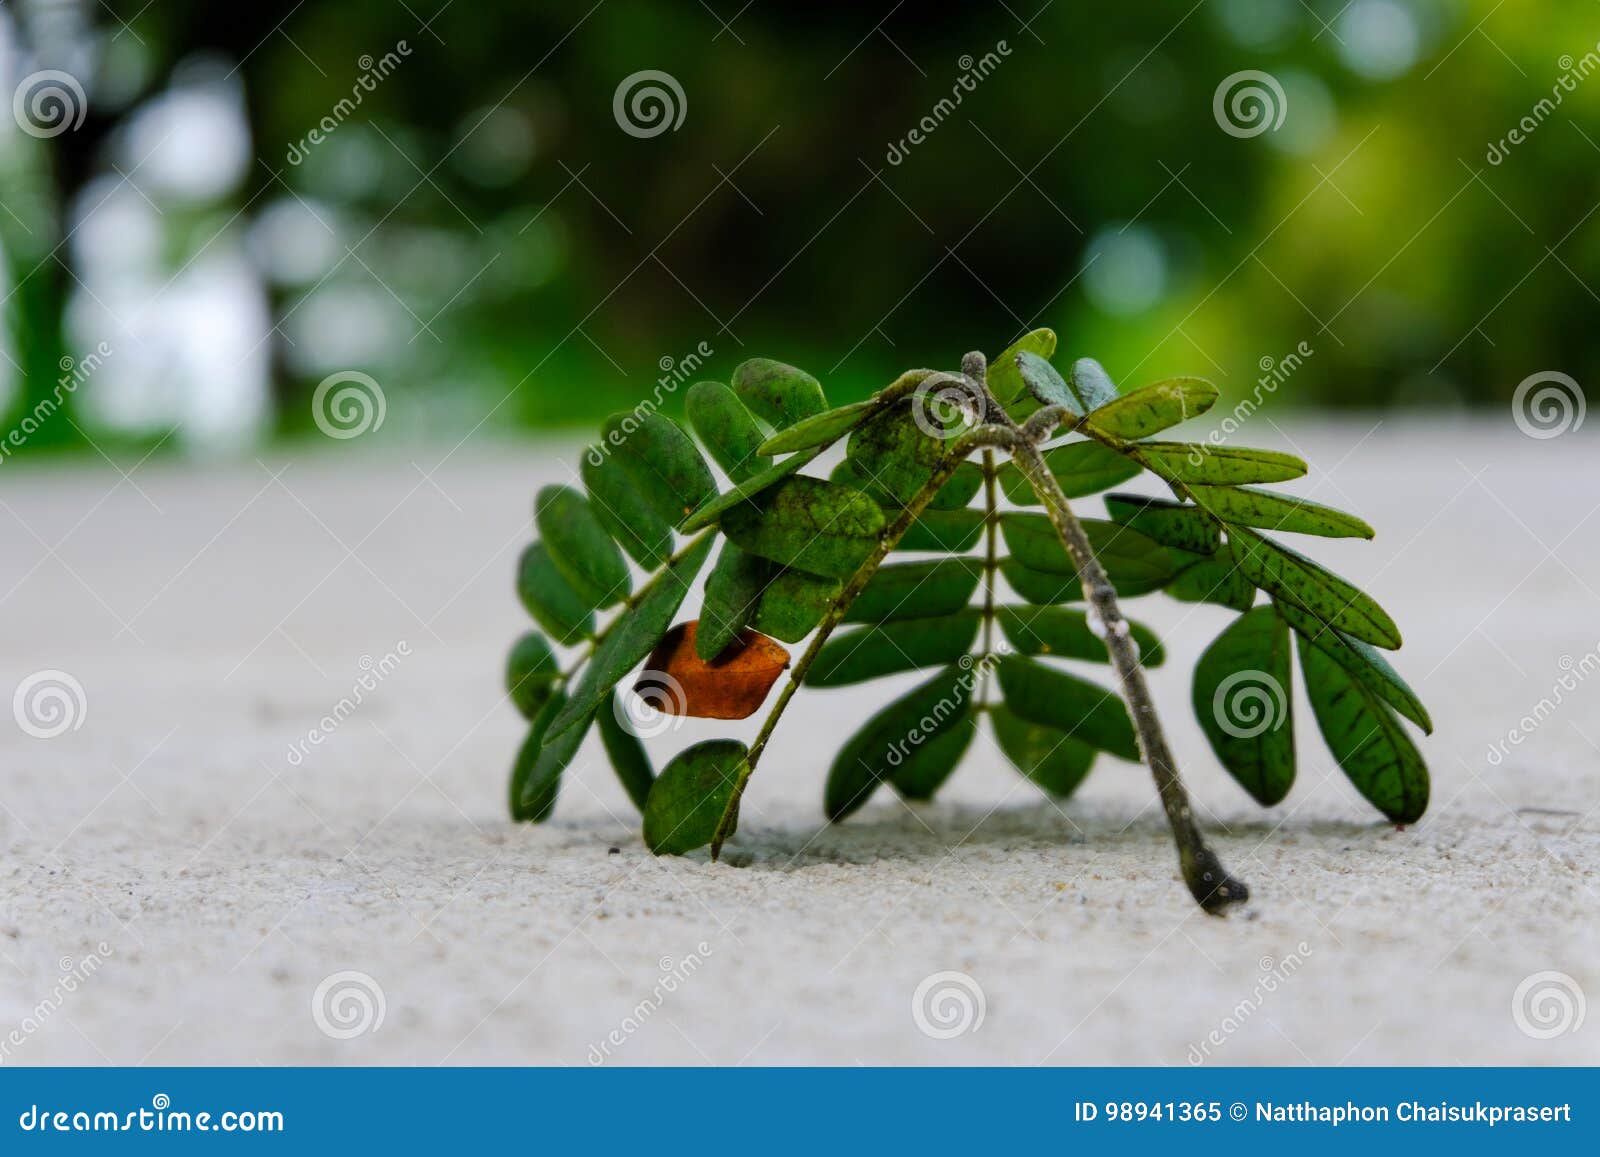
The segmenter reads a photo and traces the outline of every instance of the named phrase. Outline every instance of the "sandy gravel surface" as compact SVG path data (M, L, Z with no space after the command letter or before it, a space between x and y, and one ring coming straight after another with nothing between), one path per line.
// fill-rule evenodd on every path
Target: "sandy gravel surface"
M1021 781L982 738L938 804L911 809L884 796L843 828L820 826L820 783L833 750L874 698L845 691L804 693L752 787L733 864L652 859L598 750L585 748L548 827L512 828L503 815L504 776L522 727L498 689L503 650L525 621L509 590L536 485L567 477L573 444L387 450L321 445L221 466L146 463L126 479L107 464L6 464L0 477L0 691L44 669L68 672L85 690L80 727L40 740L0 715L0 1063L589 1063L603 1042L614 1063L1189 1063L1203 1047L1215 1063L1600 1063L1600 1016L1549 1040L1521 1031L1512 1001L1524 978L1547 970L1600 997L1600 678L1578 687L1498 764L1487 752L1600 643L1600 442L1585 430L1541 443L1504 422L1392 421L1253 428L1251 442L1297 447L1323 469L1297 491L1359 511L1380 528L1378 541L1315 544L1316 555L1378 595L1406 631L1398 664L1430 704L1439 730L1423 744L1435 775L1433 809L1412 831L1382 825L1332 768L1302 700L1300 782L1285 805L1263 812L1216 768L1190 712L1186 662L1153 674L1180 757L1226 861L1255 888L1249 912L1224 921L1198 915L1181 889L1144 770L1107 760L1064 810ZM982 992L983 1022L948 1040L920 1031L912 1006L919 983L941 971ZM342 971L382 998L383 1021L345 1040L312 1010L318 985ZM294 748L364 670L404 644L408 652L347 721L297 763ZM1191 660L1228 615L1150 598L1137 610ZM657 762L688 741L729 729L691 726L656 743Z

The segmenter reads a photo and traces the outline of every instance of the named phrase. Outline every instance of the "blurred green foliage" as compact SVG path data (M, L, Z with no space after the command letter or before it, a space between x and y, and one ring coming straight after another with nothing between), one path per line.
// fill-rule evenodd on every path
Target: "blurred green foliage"
M41 142L13 134L0 169L12 356L30 382L13 399L16 412L51 385L39 375L84 336L51 322L71 310L87 255L59 247L96 176L142 177L113 162L130 116L208 56L221 61L241 96L251 158L236 183L207 202L164 207L165 259L175 273L225 232L254 229L273 330L271 430L308 429L311 388L331 371L358 368L383 382L393 423L418 429L580 425L637 401L698 347L712 352L693 377L718 376L757 353L807 366L839 402L864 395L910 364L952 365L965 348L997 350L1034 325L1057 329L1065 356L1095 355L1126 385L1176 373L1206 374L1232 396L1249 394L1266 365L1307 348L1280 397L1342 406L1502 402L1528 374L1554 369L1594 379L1600 278L1600 80L1580 72L1599 63L1600 17L1593 5L1453 0L1182 0L1134 5L866 5L610 2L218 5L189 0L87 7L99 93L84 127ZM641 69L669 73L684 94L681 126L650 137L623 132L612 107L620 83ZM1282 90L1282 125L1254 136L1224 132L1213 103L1220 84L1242 69L1265 71ZM359 80L388 58L388 74L365 90ZM320 144L307 134L333 117Z

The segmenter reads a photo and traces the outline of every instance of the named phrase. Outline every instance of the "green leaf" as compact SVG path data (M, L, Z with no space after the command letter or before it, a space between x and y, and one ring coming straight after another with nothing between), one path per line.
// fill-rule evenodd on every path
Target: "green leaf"
M715 460L736 485L768 468L771 462L762 444L764 436L750 412L730 388L721 382L703 381L692 386L686 396L686 411L692 426Z
M1307 472L1306 464L1295 456L1274 451L1180 442L1140 442L1129 449L1138 460L1165 479L1185 484L1226 485L1279 482L1301 477Z
M839 484L807 476L793 476L764 491L752 501L731 507L722 517L722 530L729 539L751 553L816 574L848 579L865 561L877 546L886 526L880 506L861 492Z
M977 633L982 613L976 608L966 608L953 615L940 618L910 619L856 628L836 634L821 649L803 681L808 686L824 687L847 685L906 670L950 664L967 657Z
M1198 559L1183 568L1164 589L1169 596L1187 602L1207 602L1219 604L1240 611L1248 611L1255 602L1256 589L1237 567L1234 550L1224 542L1212 557Z
M1090 439L1066 444L1047 451L1044 455L1047 467L1069 499L1092 495L1120 484L1142 473L1144 467L1125 455ZM1007 463L999 472L1000 484L1007 498L1017 505L1034 506L1042 503L1015 464Z
M511 700L526 720L533 721L553 694L560 681L560 669L549 643L539 632L529 631L518 638L508 657L506 675L506 687Z
M1015 365L1028 393L1041 404L1060 406L1076 416L1083 416L1084 408L1074 396L1059 372L1045 358L1030 352L1024 351L1015 356Z
M975 682L973 673L951 666L880 709L846 741L830 768L824 795L825 812L830 820L840 821L863 805L882 780L892 774L903 775L907 782L925 782L935 777L918 766L905 769L906 764L918 765L928 759L935 769L949 760L950 750L938 747L935 741L949 730L970 719Z
M1220 529L1215 519L1197 505L1127 494L1110 494L1105 499L1108 512L1114 521L1137 530L1165 546L1198 554L1213 555L1221 545Z
M1055 606L1004 606L996 609L996 617L1002 631L1018 653L1031 656L1044 656L1107 663L1111 660L1105 641L1090 625L1089 612ZM1160 666L1165 656L1159 638L1147 626L1125 619L1138 650L1141 664L1148 668Z
M605 440L644 498L670 526L679 526L690 512L716 496L716 483L709 467L690 437L671 420L657 412L630 412L613 415L605 424Z
M841 592L842 584L837 580L813 575L790 568L779 568L768 584L758 606L752 625L758 631L788 643L798 642L814 629Z
M567 646L593 635L594 619L589 606L572 588L557 569L544 545L536 542L527 547L520 557L517 578L517 593L527 611L560 645Z
M712 661L730 645L750 622L774 569L770 561L745 553L730 541L723 545L716 563L708 575L695 643L696 656L707 662Z
M1123 758L1138 762L1140 755L1134 730L1120 698L1113 692L1091 682L1019 656L1006 656L998 662L998 678L1008 707L1023 720L1064 731L1074 739Z
M926 510L912 523L894 549L902 551L935 551L948 554L958 554L972 549L982 535L986 518L985 512L979 509L942 510Z
M672 529L646 500L620 461L615 457L605 453L603 446L595 446L587 452L581 467L581 476L590 497L590 508L607 533L641 566L652 571L662 566L674 548Z
M877 401L869 400L829 410L798 422L768 439L761 446L762 452L770 454L785 453L831 443L853 430L878 407Z
M1126 440L1143 438L1206 412L1219 397L1216 387L1202 378L1180 377L1158 382L1113 398L1089 414L1088 423L1099 433Z
M990 362L987 377L987 386L995 398L1003 404L1009 404L1022 395L1026 387L1017 364L1017 356L1022 353L1029 353L1046 360L1053 356L1057 343L1057 336L1051 329L1040 328L1028 333Z
M820 448L814 448L789 456L740 482L728 491L719 495L714 493L711 498L690 514L684 521L681 529L686 533L692 533L718 522L727 512L736 506L750 501L797 472L821 452Z
M616 543L604 529L587 500L574 489L566 486L546 486L539 491L536 500L536 524L552 561L570 586L591 608L609 607L623 600L631 590L631 576L626 562Z
M769 422L778 431L828 410L828 404L821 386L817 379L801 370L770 359L757 358L746 361L735 369L732 382L734 391L755 414Z
M1234 524L1271 530L1338 538L1345 537L1373 538L1375 533L1370 525L1358 517L1318 503L1258 489L1217 486L1193 486L1188 489L1195 501L1218 518Z
M656 855L683 854L711 843L719 821L745 769L748 752L744 744L735 740L710 740L693 745L671 760L654 783L644 809L643 833L646 844Z
M889 782L904 799L922 801L931 800L959 763L977 732L977 717L970 714L942 731L888 772Z
M926 433L912 416L914 406L909 398L882 410L855 428L850 437L847 454L857 474L869 480L874 490L888 496L895 505L903 506L915 497L949 456L951 449L949 442Z
M849 623L873 623L944 616L955 613L968 605L980 577L980 568L974 559L946 558L933 561L893 564L880 567L846 611L843 621Z
M1197 719L1219 761L1258 803L1268 807L1284 800L1292 786L1296 772L1292 710L1292 660L1289 630L1270 605L1242 614L1207 648L1196 665L1192 686L1192 702Z
M611 624L570 691L570 700L551 724L550 737L555 737L592 713L628 672L652 651L667 631L710 551L713 539L708 535L658 574L629 607L625 608Z
M1315 644L1359 682L1427 733L1433 730L1430 716L1419 697L1379 652L1368 644L1350 637L1285 603L1276 603L1277 612L1301 637Z
M1398 649L1403 641L1393 620L1374 600L1346 581L1303 555L1251 531L1236 529L1229 534L1242 572L1259 588L1281 602L1286 603L1365 642L1388 649Z
M629 798L642 813L655 778L648 755L641 741L624 723L626 713L620 701L621 691L613 690L609 705L601 708L596 713L599 733L610 762Z
M558 739L551 730L552 721L567 707L565 697L559 693L552 698L533 725L515 760L510 788L510 803L512 819L517 822L544 822L553 810L559 790L561 776L578 751L589 728L592 712L581 717L582 726L571 726Z
M937 511L959 510L967 506L983 485L983 471L974 462L962 462L955 470L951 477L935 494L928 508Z
M1301 666L1319 728L1334 757L1361 794L1394 823L1411 823L1421 817L1427 806L1430 788L1428 771L1422 757L1389 707L1362 683L1351 677L1339 663L1301 636L1299 647Z
M1139 532L1106 520L1082 519L1082 525L1094 552L1119 594L1133 595L1159 589L1177 572L1177 561L1169 550ZM1064 576L1077 576L1077 571L1054 526L1045 515L1009 512L1000 516L1001 532L1013 561L1030 570Z
M1015 768L1054 797L1065 798L1071 795L1087 775L1098 752L1094 747L1074 739L1059 729L1029 722L1021 718L1002 704L992 708L989 713L998 745Z
M1118 399L1119 395L1117 388L1101 364L1093 358L1081 358L1074 362L1071 371L1072 389L1080 400L1084 411L1090 412L1110 404Z

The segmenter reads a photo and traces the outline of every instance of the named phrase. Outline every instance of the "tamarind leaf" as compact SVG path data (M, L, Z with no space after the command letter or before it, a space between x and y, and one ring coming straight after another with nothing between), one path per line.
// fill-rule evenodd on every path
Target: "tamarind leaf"
M564 708L551 722L547 742L564 733L581 719L587 718L627 673L656 647L671 626L672 621L710 552L713 540L708 535L656 575L631 605L623 609L611 623L571 689Z
M717 560L706 578L700 621L695 641L696 654L703 660L712 661L735 640L752 619L768 582L775 568L768 560L746 553L730 542L725 542Z
M809 574L790 568L777 568L761 596L751 625L757 630L788 643L796 643L815 629L824 615L841 593L842 585L838 580Z
M718 522L726 512L741 503L749 501L800 470L821 452L821 447L816 447L791 455L739 483L725 493L715 494L685 520L681 528L686 533L692 533Z
M586 453L580 469L581 478L588 492L592 511L606 532L641 566L652 571L663 565L672 552L673 542L672 528L645 498L617 458L605 453L603 446L595 446Z
M789 652L775 641L754 631L743 630L735 641L722 650L714 663L699 658L695 643L699 623L691 620L669 630L647 659L633 690L646 705L665 715L723 719L745 719L759 709L770 690L789 663Z
M958 465L948 481L936 492L927 509L937 511L963 510L971 502L983 485L983 470L969 460Z
M822 687L847 685L902 671L949 664L966 658L977 635L982 615L978 608L965 608L952 615L938 618L907 619L857 628L837 633L823 646L804 678L804 685Z
M1224 485L1280 482L1302 477L1308 471L1304 461L1290 454L1269 450L1177 442L1138 442L1129 451L1144 465L1165 479L1185 484Z
M1144 534L1165 546L1198 554L1213 555L1222 543L1218 522L1199 505L1129 494L1109 494L1105 499L1108 512L1114 521Z
M1092 440L1081 440L1053 448L1043 454L1047 466L1068 499L1097 494L1143 473L1144 466L1128 456ZM1036 506L1042 503L1015 464L1007 462L999 472L999 483L1007 498L1016 505Z
M848 623L875 623L946 616L966 608L980 578L981 569L976 560L955 557L922 562L890 564L880 567L846 611L842 621Z
M1192 707L1211 747L1226 770L1262 806L1272 806L1284 800L1293 785L1296 770L1292 709L1292 660L1289 628L1270 605L1243 613L1208 646L1195 667L1192 684Z
M1334 757L1358 791L1393 823L1412 823L1426 811L1430 791L1429 774L1424 760L1389 706L1320 647L1300 636L1298 648L1300 663L1318 727Z
M907 783L924 783L937 778L941 766L946 776L961 752L934 743L940 736L970 719L975 678L971 672L952 665L880 709L847 740L831 765L824 792L824 810L830 821L840 821L866 803L880 782L892 773L903 774ZM906 764L918 765L902 772Z
M821 385L815 377L799 369L771 359L755 358L740 364L732 375L732 389L756 415L766 420L777 430L785 429L805 419L825 412L829 407Z
M1026 388L1017 361L1017 355L1026 352L1046 360L1053 356L1057 345L1057 336L1051 329L1041 328L1025 334L990 363L986 383L990 391L1002 405L1007 405L1022 395Z
M1059 406L1080 417L1084 414L1085 408L1074 395L1065 380L1049 361L1035 353L1024 351L1016 355L1014 363L1028 393L1041 404Z
M927 742L916 754L890 769L887 777L892 787L906 800L930 801L956 768L977 732L977 717L969 714Z
M1002 631L1017 652L1023 655L1082 660L1100 663L1110 662L1109 650L1103 637L1090 624L1090 615L1087 611L1047 605L1043 606L1003 606L996 609L996 617ZM1166 657L1160 640L1150 628L1131 620L1125 620L1139 654L1141 665L1150 668L1159 667Z
M770 467L770 458L762 445L764 435L746 406L726 384L704 380L692 386L685 396L686 411L691 425L713 457L736 485Z
M958 554L973 549L982 534L986 519L984 511L978 509L936 510L929 509L924 511L910 526L894 548L900 551L936 551L949 554Z
M767 439L760 447L763 453L771 454L785 453L831 443L853 430L879 406L877 402L869 400L832 409L800 421Z
M1113 691L1024 657L1011 655L998 660L998 678L1007 705L1020 719L1061 730L1076 740L1125 759L1138 762L1140 755L1135 733L1121 699Z
M1429 713L1418 696L1378 650L1358 639L1352 638L1287 603L1277 602L1275 606L1279 614L1299 635L1325 652L1359 682L1430 735L1433 729Z
M1338 538L1345 537L1373 538L1375 533L1372 527L1359 517L1316 502L1249 487L1207 486L1196 485L1188 488L1196 503L1223 521L1254 528Z
M856 427L850 436L846 454L858 475L869 480L875 490L887 495L896 506L903 506L914 498L949 456L950 447L947 441L926 433L913 416L913 400L905 399L882 410ZM932 421L931 416L924 415L923 422Z
M533 721L554 693L561 680L559 667L549 642L537 631L528 631L517 639L507 658L506 684L509 697L526 720Z
M1177 572L1178 563L1172 552L1141 532L1106 520L1082 519L1081 523L1094 552L1119 594L1132 595L1159 589ZM1014 562L1029 570L1065 576L1077 576L1077 569L1049 518L1041 514L1008 512L1000 516L1001 533Z
M1082 412L1089 413L1115 402L1120 396L1116 386L1102 365L1094 358L1080 358L1074 362L1071 368L1071 379L1072 389L1080 401Z
M649 757L640 739L624 722L627 717L621 698L621 692L614 689L609 704L596 711L597 728L610 763L631 801L642 813L655 777Z
M1072 794L1088 774L1098 753L1094 747L1073 738L1060 729L1030 722L1018 716L1003 704L997 704L988 712L999 747L1016 769L1055 798L1064 799Z
M1178 377L1157 382L1112 398L1090 412L1086 421L1099 433L1128 440L1143 438L1202 414L1211 408L1219 396L1217 388L1206 380L1195 377Z
M542 488L536 498L536 525L553 563L574 592L591 608L609 607L625 599L631 588L631 576L621 551L596 517L588 501L572 487L555 485Z
M530 821L536 823L545 821L553 810L559 790L561 776L576 754L589 728L593 712L581 716L581 726L570 726L559 739L551 733L551 724L568 706L563 694L556 692L534 723L516 758L510 783L510 805L512 819L517 822Z
M1370 596L1305 556L1252 531L1234 528L1229 535L1240 569L1253 584L1282 603L1289 604L1359 640L1392 650L1401 647L1402 638L1392 619Z
M748 750L742 742L724 739L699 742L675 756L657 777L648 795L643 814L643 835L647 846L657 855L681 855L711 843L719 821L731 801L740 777L745 772Z
M693 441L675 422L655 411L645 413L633 412L612 415L605 423L605 441L645 499L670 526L678 527L691 512L717 495L713 474Z
M812 477L796 474L777 483L750 500L731 507L722 516L722 533L748 552L816 574L838 578L849 578L875 549L886 527L883 512L867 495L843 485Z
M517 579L517 591L520 600L533 618L561 645L566 646L593 635L594 619L590 607L564 579L542 543L536 542L526 547L519 559Z
M1225 541L1211 557L1197 559L1182 568L1164 589L1165 593L1181 601L1216 603L1240 611L1249 611L1255 602L1256 588L1238 568L1234 550Z

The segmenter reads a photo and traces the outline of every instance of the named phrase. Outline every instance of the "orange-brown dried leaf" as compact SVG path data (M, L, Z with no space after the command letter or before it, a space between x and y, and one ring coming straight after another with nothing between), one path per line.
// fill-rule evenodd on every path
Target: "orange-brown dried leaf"
M776 681L790 662L789 652L769 636L747 629L711 663L700 659L694 651L698 621L689 621L673 626L651 654L634 690L646 704L666 714L719 719L744 719L758 710Z

